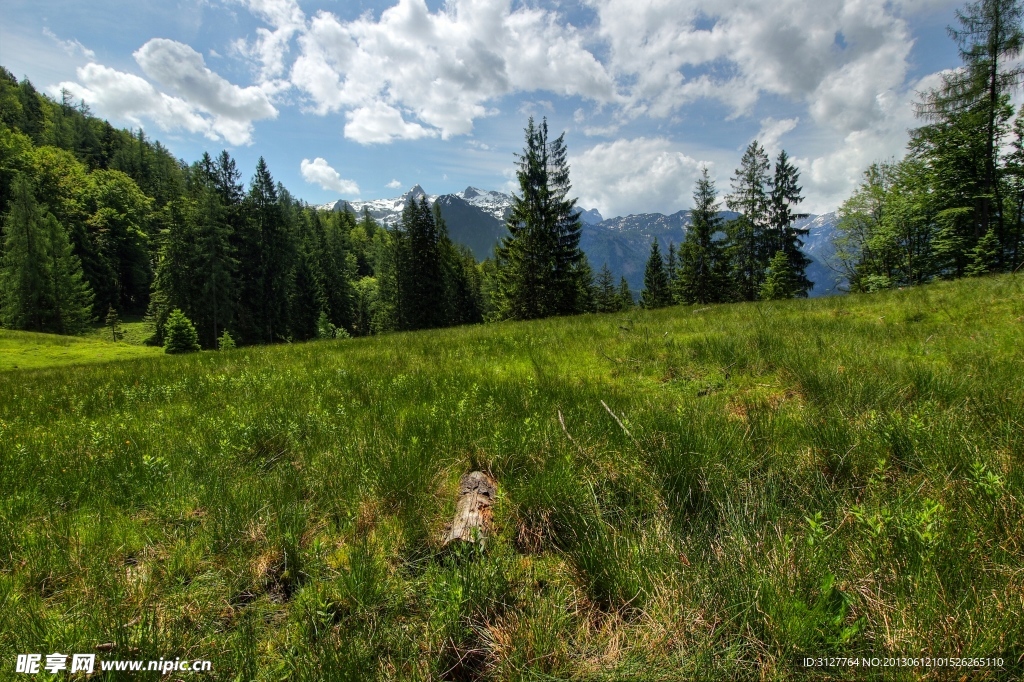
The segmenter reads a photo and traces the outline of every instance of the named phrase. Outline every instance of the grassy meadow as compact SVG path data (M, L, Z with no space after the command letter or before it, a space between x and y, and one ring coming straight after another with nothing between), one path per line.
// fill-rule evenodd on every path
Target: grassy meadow
M1001 276L863 296L597 315L189 355L145 357L102 363L0 372L0 678L12 678L16 653L95 652L109 659L212 659L214 672L180 679L255 680L422 680L933 679L1013 679L1024 667L1024 278ZM459 476L482 467L499 482L494 535L484 551L441 552L440 538L453 515ZM1004 669L803 669L800 657L825 656L1004 656ZM39 337L2 333L0 357L37 347Z

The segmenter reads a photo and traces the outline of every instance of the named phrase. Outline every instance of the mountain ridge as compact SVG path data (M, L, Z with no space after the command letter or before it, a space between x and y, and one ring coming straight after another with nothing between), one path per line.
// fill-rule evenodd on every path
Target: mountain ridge
M493 256L494 248L507 233L505 224L512 206L512 196L501 192L469 186L460 192L431 196L418 183L397 198L362 201L339 200L318 206L320 210L340 211L347 208L358 215L365 209L380 224L390 228L400 224L402 210L409 200L425 197L430 204L438 203L452 240L468 246L479 260ZM632 290L639 291L643 286L643 275L652 239L657 239L664 253L670 244L681 245L690 222L691 210L684 209L671 214L653 213L633 214L604 219L598 210L578 207L583 226L580 245L596 272L606 263L616 279L624 276ZM814 297L842 292L842 277L827 265L834 250L830 241L838 219L835 211L818 215L810 215L796 222L796 227L810 229L802 250L813 260L807 271L808 278L816 284L810 293ZM720 210L719 215L726 222L739 214Z

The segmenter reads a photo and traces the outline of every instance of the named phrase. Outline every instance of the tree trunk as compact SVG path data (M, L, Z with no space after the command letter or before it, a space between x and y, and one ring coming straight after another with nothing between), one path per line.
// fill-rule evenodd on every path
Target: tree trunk
M482 547L487 534L491 529L492 509L496 494L496 482L488 475L479 471L474 471L463 476L460 482L455 516L450 531L445 535L444 544L447 545L456 540L473 543L479 542Z

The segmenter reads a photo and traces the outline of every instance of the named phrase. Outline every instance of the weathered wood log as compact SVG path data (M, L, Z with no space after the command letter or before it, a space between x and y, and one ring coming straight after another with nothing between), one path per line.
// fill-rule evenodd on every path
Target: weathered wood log
M446 546L456 540L471 543L479 542L482 547L491 528L492 516L492 508L496 495L496 483L486 472L474 471L463 476L460 481L459 492L455 515L452 525L444 540Z

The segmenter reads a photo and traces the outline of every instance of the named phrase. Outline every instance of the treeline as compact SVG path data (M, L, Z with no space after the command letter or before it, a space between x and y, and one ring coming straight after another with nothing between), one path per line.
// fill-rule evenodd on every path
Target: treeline
M85 104L72 104L66 93L59 104L0 67L0 215L4 215L0 261L0 324L12 328L70 334L111 316L147 315L154 325L153 343L164 344L166 322L177 309L192 323L202 348L217 348L222 342L250 344L468 323L482 320L482 271L466 248L451 243L441 217L425 205L409 206L398 229L384 230L366 213L360 218L349 212L322 213L296 200L272 175L261 158L247 187L233 158L226 152L186 165L143 134L119 130L92 116Z
M1024 260L1024 120L1011 104L1010 94L1020 86L1024 71L1019 62L1024 36L1021 28L1024 4L1016 0L978 0L957 13L958 27L950 27L950 35L956 40L964 66L944 74L941 85L925 94L915 110L924 125L912 131L905 159L873 164L865 173L861 186L840 208L839 230L835 240L836 260L853 291L870 291L921 283L938 278L945 279L1018 269Z
M770 161L762 146L755 140L748 146L732 179L730 193L726 198L727 207L740 215L728 222L721 219L715 185L704 166L694 192L690 223L683 242L678 249L672 243L663 257L657 240L653 241L646 267L640 303L644 308L656 308L676 304L701 304L806 297L813 284L804 273L811 261L801 250L807 230L795 227L796 221L807 216L795 211L802 200L799 173L784 150L779 153L772 172Z

